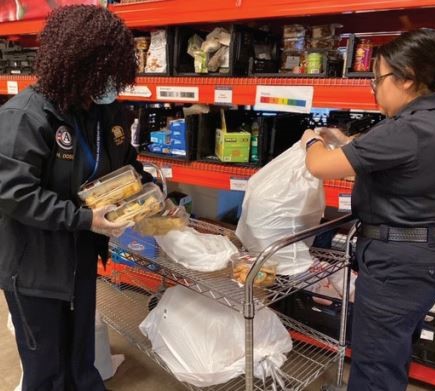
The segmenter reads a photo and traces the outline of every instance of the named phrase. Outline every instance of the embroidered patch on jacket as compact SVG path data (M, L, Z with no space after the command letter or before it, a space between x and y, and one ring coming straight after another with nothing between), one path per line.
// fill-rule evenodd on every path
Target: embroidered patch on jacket
M117 125L117 126L112 127L112 131L111 129L114 139L115 145L119 146L120 145L124 143L125 139L125 135L124 131L122 127Z
M55 134L55 138L56 142L62 149L67 150L72 150L73 148L73 142L71 134L68 128L67 127L62 125L57 130Z

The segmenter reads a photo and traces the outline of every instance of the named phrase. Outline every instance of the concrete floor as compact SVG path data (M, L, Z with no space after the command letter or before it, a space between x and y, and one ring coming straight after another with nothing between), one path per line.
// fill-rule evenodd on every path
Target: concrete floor
M186 388L148 359L145 354L132 345L123 337L111 330L110 335L112 353L121 353L125 355L126 359L119 369L115 376L110 380L106 384L109 389L115 391L185 391ZM13 337L6 327L7 317L7 309L3 294L0 294L0 391L13 391L18 383L20 376L20 370L19 359ZM333 368L307 389L310 391L319 390L320 385L332 381L335 374ZM413 383L408 387L408 391L413 391L434 390L434 388L420 384Z

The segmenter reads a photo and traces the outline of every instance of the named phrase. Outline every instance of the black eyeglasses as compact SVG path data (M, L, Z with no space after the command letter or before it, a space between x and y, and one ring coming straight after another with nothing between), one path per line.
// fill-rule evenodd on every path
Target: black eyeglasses
M386 74L378 76L370 80L370 84L373 91L376 91L376 89L380 81L381 81L385 78L389 76L391 76L395 74L392 72Z

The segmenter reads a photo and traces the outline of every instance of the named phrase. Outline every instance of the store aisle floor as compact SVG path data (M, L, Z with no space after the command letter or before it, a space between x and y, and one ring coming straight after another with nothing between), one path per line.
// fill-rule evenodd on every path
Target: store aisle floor
M110 335L111 344L113 353L121 353L125 355L126 359L119 369L114 378L107 382L107 387L114 391L185 391L186 389L156 365L152 363L147 359L146 355L129 343L126 339L111 330ZM19 360L13 337L10 333L6 326L7 318L7 309L3 294L1 292L0 297L0 391L13 391L19 380L20 374L20 369ZM336 372L332 369L309 387L308 391L315 391L319 390L320 385L333 380ZM408 391L423 391L434 390L431 387L413 383L408 387Z

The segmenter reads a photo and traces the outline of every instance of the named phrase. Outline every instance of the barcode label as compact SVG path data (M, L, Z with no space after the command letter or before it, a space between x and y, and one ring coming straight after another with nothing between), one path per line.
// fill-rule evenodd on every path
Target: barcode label
M157 87L157 99L161 100L165 100L190 101L198 101L199 97L199 91L198 87Z

